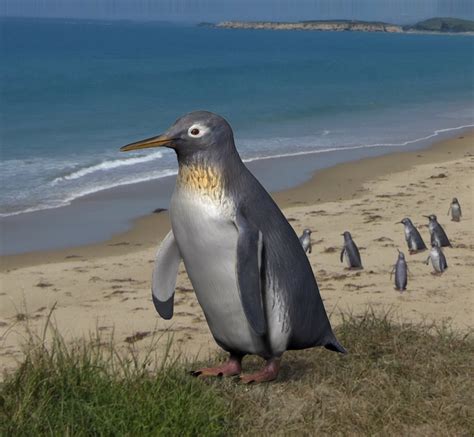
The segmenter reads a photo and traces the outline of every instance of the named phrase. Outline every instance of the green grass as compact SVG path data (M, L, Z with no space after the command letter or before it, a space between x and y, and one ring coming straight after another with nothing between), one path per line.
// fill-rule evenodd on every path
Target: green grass
M132 353L126 361L116 353L112 344L100 345L96 339L71 346L65 344L58 336L47 349L36 341L30 344L27 359L0 387L0 435L125 435L268 435L272 434L321 435L368 435L453 436L474 435L473 367L474 343L470 335L457 333L444 326L413 325L397 323L390 317L367 312L363 317L347 316L337 330L338 339L349 349L349 355L343 356L320 348L286 353L279 379L270 385L242 386L233 379L200 381L188 375L186 371L198 364L160 361L157 365L151 354L140 359ZM253 370L262 364L258 358L249 358L244 361L245 371Z
M182 367L163 361L153 368L149 356L141 359L131 352L127 362L117 354L112 344L104 345L96 338L73 345L66 345L59 336L55 334L53 344L45 349L37 339L30 344L26 360L13 375L7 378L0 391L0 435L105 435L110 436L137 435L221 435L228 425L227 403L211 388L204 385L184 372Z
M394 322L390 316L381 317L369 312L362 317L346 317L337 331L338 338L350 353L345 356L321 349L287 353L280 380L275 384L255 388L247 392L241 388L227 387L233 398L234 414L239 417L238 432L242 434L263 433L267 434L278 433L282 430L298 434L333 435L382 435L427 436L474 435L473 369L474 345L472 337L455 333L446 327L436 327L424 325L406 325Z

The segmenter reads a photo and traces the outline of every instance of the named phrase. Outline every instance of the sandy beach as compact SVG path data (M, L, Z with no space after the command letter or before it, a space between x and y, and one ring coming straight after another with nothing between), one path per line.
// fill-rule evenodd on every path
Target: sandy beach
M447 322L460 331L473 328L474 253L473 184L474 154L474 132L440 142L422 151L403 152L341 164L318 172L308 181L294 188L276 193L274 197L298 235L305 228L312 229L313 251L309 256L325 305L333 324L337 325L342 313L361 313L370 306L376 311L390 311L397 319L411 321ZM55 305L52 320L66 339L82 337L98 330L105 335L113 335L116 342L124 346L132 344L139 349L147 347L154 334L173 335L173 351L192 357L205 357L219 350L210 333L183 266L180 269L175 300L175 314L170 322L159 318L152 305L150 290L151 271L156 247L170 228L166 212L144 217L136 221L132 229L100 244L58 250L1 257L0 284L0 362L3 369L12 369L22 357L21 346L27 337L27 328L40 333L51 308ZM402 225L394 223L409 216L420 231L425 241L429 243L427 220L422 216L435 213L454 246L445 250L449 268L442 276L431 275L432 267L424 264L429 252L408 256ZM338 260L343 241L340 233L349 229L360 249L364 267L363 271L348 271ZM406 293L395 291L389 273L397 257L397 247L406 253L411 274ZM446 214L452 197L458 197L464 214L460 223L452 222Z

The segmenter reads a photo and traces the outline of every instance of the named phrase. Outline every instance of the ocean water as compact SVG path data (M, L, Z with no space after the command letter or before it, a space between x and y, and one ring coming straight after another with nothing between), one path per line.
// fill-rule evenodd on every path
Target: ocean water
M233 126L238 149L245 160L250 161L279 156L329 153L333 150L371 149L388 146L400 148L474 125L474 37L443 35L293 32L212 29L189 24L22 19L0 19L1 37L0 162L0 215L4 217L39 210L61 207L82 196L109 188L165 177L175 173L177 168L174 154L167 151L148 151L122 155L118 150L121 145L157 134L164 130L179 116L192 110L205 109L224 115Z

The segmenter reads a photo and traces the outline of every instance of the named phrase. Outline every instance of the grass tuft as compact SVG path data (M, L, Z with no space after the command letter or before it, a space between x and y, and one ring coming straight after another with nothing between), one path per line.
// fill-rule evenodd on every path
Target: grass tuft
M369 311L363 316L346 316L336 331L339 339L350 352L346 357L320 348L285 354L279 379L270 385L242 386L233 379L199 380L187 375L184 363L163 358L159 363L149 353L142 358L131 352L127 359L117 353L112 342L105 344L97 337L67 346L57 333L47 348L43 340L37 339L29 344L25 361L0 387L0 435L62 434L73 435L267 435L271 434L322 435L474 435L472 359L474 352L472 336L455 332L445 325L408 324L396 323L389 314L381 316ZM244 361L245 371L251 371L262 365L261 360L252 356Z
M470 335L456 333L444 325L410 324L396 323L390 314L380 316L371 311L362 316L345 316L340 326L336 329L337 337L350 353L344 356L322 348L286 353L280 378L275 384L249 389L227 386L227 390L233 393L233 415L239 419L236 429L237 434L277 434L282 431L305 435L433 435L474 435L473 369L474 343Z
M67 345L56 331L48 348L38 339L32 338L28 346L26 358L15 373L7 377L0 390L0 435L200 435L222 435L227 426L227 404L213 389L186 375L182 366L172 362L167 363L165 356L159 365L152 365L151 354L143 358L132 352L126 360L116 352L112 342L105 344L97 337Z

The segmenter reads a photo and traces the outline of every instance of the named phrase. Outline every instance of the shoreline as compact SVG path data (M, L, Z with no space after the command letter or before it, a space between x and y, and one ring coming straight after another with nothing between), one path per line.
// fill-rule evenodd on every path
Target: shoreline
M319 171L308 181L294 188L275 193L274 197L297 234L307 227L313 230L313 250L309 257L327 311L333 325L337 325L343 313L362 314L369 307L378 312L390 311L401 320L445 322L462 331L472 329L473 288L472 267L474 263L472 177L474 166L474 132L470 131L422 150L406 151L344 163ZM0 362L7 368L14 368L23 355L21 347L28 337L28 332L41 332L50 310L54 307L53 322L66 340L81 338L99 330L106 336L113 336L121 347L130 347L130 341L139 350L146 350L155 335L174 338L172 353L180 353L184 357L206 357L220 350L212 338L183 266L179 270L175 303L175 315L171 321L160 320L153 307L150 296L150 277L157 246L169 228L168 215L161 213L147 216L136 221L132 229L104 243L53 251L2 257L0 305ZM445 250L449 268L441 277L430 274L432 269L424 264L428 252L407 257L412 275L406 293L396 292L389 276L399 248L407 252L401 224L393 224L405 216L410 216L425 240L429 242L427 226L422 215L436 212L454 247ZM345 230L350 230L361 252L365 269L361 271L347 271L338 260L343 238L339 235ZM463 219L458 223L448 221L446 213L451 197L459 197L463 210Z
M114 187L76 198L68 205L0 218L1 244L0 260L9 264L12 257L27 257L34 260L36 254L46 253L51 254L65 250L93 246L98 247L101 254L105 252L99 248L107 244L112 245L119 243L122 237L128 237L137 223L148 223L151 219L147 219L155 209L167 209L174 186L176 174L156 179ZM432 134L402 143L365 145L312 151L248 160L246 164L267 190L275 196L279 196L286 191L291 191L311 180L316 173L330 169L339 165L379 156L389 156L393 154L426 149L438 142L474 131L471 126L458 126L458 127L436 130ZM139 241L140 246L147 242Z
M458 132L456 136L451 136L447 139L441 140L419 149L412 150L394 151L374 157L365 157L336 164L332 166L313 171L310 176L295 186L278 191L270 193L281 209L306 203L324 202L353 199L363 193L362 187L365 182L383 175L388 171L401 171L406 170L412 165L437 162L441 162L445 157L443 150L445 143L460 137L472 137L474 142L474 128L465 132ZM121 255L130 251L138 251L145 248L156 247L170 229L170 224L167 209L159 213L149 213L133 219L127 230L113 234L110 238L100 240L93 243L81 245L74 245L63 248L41 250L9 255L0 255L0 272L4 272L14 269L43 263L45 259L52 263L86 254L97 257ZM405 160L395 161L394 156L412 156L416 160L409 166ZM374 163L371 167L371 174L363 174L359 173L359 167L365 167L367 163ZM176 175L164 178L172 191ZM155 180L133 185L139 186L152 184ZM282 161L286 158L274 158ZM428 156L422 152L430 152ZM89 196L94 199L94 195Z

